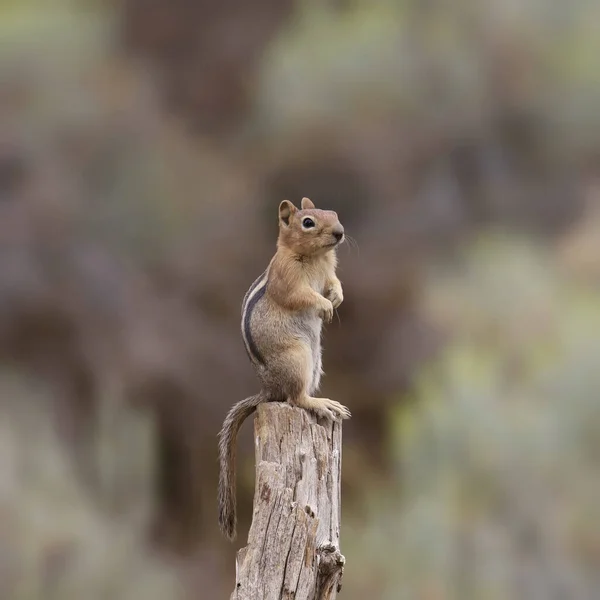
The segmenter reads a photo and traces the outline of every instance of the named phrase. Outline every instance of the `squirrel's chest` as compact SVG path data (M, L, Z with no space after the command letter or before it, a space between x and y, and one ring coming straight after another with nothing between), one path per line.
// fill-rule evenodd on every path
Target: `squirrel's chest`
M306 275L306 280L309 286L316 292L323 295L325 291L325 284L326 280L325 276L322 272L318 272L312 273L308 272Z

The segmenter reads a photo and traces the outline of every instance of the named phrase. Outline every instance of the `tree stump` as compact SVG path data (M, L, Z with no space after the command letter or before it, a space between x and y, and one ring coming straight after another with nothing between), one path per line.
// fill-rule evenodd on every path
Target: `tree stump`
M339 550L341 493L340 494L342 425L317 418L307 411L281 403L267 403L259 406L254 419L255 433L256 475L253 518L246 547L238 551L236 559L236 587L230 600L333 600L340 589L345 560Z

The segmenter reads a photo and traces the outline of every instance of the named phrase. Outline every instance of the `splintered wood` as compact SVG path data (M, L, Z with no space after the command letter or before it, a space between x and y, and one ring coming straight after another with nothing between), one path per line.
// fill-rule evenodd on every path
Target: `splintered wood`
M253 518L246 547L238 551L236 562L236 587L230 600L334 600L339 590L345 560L339 550L340 524L341 424L318 419L303 409L293 408L286 404L271 403L259 406L255 418L256 477Z

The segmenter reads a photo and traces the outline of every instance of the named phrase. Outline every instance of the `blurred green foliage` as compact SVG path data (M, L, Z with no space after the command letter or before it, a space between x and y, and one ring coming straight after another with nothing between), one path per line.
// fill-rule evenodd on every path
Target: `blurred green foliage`
M345 584L355 598L376 588L384 599L499 599L567 597L581 600L596 597L600 589L600 524L597 507L600 500L600 404L597 397L600 386L600 290L573 280L552 261L548 249L507 235L480 239L455 265L433 275L426 294L427 310L448 330L451 341L440 359L421 373L410 400L394 411L393 445L396 467L394 480L371 492L365 518L345 516L344 541L348 563Z
M0 395L2 399L2 418L0 422L0 560L2 567L0 595L4 600L99 600L105 598L120 600L181 598L181 591L173 570L149 551L145 541L149 512L150 458L152 454L149 445L151 428L143 415L120 412L113 423L107 414L101 416L105 426L100 427L96 446L97 460L106 479L104 494L95 496L73 475L73 463L52 425L52 417L45 390L17 372L6 368L0 370ZM117 465L123 480L117 481L111 475ZM111 489L116 481L118 489Z
M301 2L299 14L271 45L262 67L263 74L257 100L261 122L270 132L300 127L310 121L337 122L351 128L360 120L379 119L397 115L426 131L438 129L461 135L473 133L488 125L497 104L529 111L543 124L549 153L565 159L598 149L600 124L597 108L600 98L600 74L598 70L600 6L596 2L577 0L566 5L541 0L499 2L495 0L425 3L413 0L354 0L338 11L333 3Z

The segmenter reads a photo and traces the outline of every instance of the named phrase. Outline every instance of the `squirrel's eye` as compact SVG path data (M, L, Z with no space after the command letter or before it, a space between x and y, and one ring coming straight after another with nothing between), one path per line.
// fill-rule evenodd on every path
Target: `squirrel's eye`
M307 217L302 220L302 224L303 228L308 229L312 228L315 226L315 222L311 218Z

